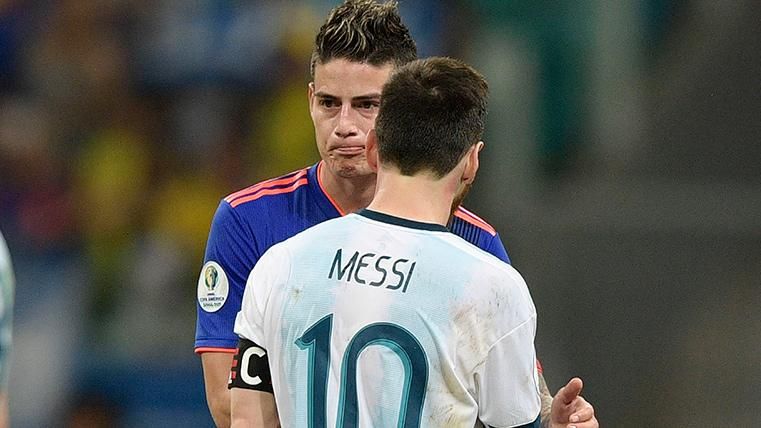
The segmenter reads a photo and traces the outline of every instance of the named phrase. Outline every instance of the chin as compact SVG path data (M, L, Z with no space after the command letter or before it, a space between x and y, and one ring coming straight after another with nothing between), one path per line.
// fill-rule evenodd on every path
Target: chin
M369 165L363 157L361 160L346 159L336 160L332 161L331 169L335 174L343 178L354 178L366 176L374 174Z
M354 178L363 177L367 176L374 175L373 171L368 167L363 168L349 167L341 168L336 172L340 177L345 178Z

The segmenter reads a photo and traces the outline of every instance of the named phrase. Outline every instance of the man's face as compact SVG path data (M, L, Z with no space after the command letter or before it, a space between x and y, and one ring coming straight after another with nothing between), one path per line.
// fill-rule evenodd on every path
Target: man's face
M333 174L346 178L358 177L373 174L367 162L365 148L367 134L374 126L380 102L381 89L393 70L392 63L379 67L343 59L333 59L324 64L316 63L314 74L314 82L310 83L309 90L310 113L315 127L316 140L319 153L325 164Z

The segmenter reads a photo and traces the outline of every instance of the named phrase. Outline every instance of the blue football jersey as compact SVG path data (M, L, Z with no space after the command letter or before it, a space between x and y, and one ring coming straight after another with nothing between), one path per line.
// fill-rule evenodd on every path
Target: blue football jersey
M234 353L239 337L233 331L235 318L240 308L247 277L261 256L272 246L327 220L340 217L344 215L324 189L319 179L319 171L324 164L320 162L312 166L269 180L264 181L229 195L222 200L213 219L206 249L204 263L197 285L197 319L195 343L195 352L200 353L210 351ZM455 212L449 227L450 231L505 262L510 263L509 258L497 232L487 223L472 213L460 207Z

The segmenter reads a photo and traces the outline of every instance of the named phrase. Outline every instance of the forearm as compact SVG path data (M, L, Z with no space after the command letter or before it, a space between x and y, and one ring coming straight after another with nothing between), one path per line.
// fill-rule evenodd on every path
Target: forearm
M259 427L266 428L275 428L280 427L279 419L273 393L250 390L239 388L233 388L231 396L231 416L232 423L231 428Z
M215 423L219 427L229 427L231 422L230 413L230 391L227 386L227 383L233 358L233 354L227 353L205 353L201 355L204 374L204 378L207 402L210 412Z
M541 409L540 413L541 417L541 428L549 428L551 419L551 409L553 398L549 390L548 386L544 377L542 373L539 373L539 381L541 404Z
M218 391L215 393L209 393L207 390L207 403L214 422L217 427L231 427L230 391L226 389L223 391Z

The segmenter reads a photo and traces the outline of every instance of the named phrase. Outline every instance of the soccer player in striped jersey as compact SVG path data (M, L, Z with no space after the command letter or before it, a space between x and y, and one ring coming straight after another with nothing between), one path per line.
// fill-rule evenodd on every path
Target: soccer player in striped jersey
M462 62L444 57L413 61L399 68L383 88L383 105L378 115L375 130L369 132L364 152L371 170L377 171L377 192L367 209L317 225L267 249L249 276L234 330L241 336L232 372L232 427L276 425L278 420L286 427L386 427L457 426L538 427L541 404L534 346L536 310L521 275L510 266L447 230L454 198L475 178L486 112L487 85L482 76Z
M369 0L353 0L338 6L330 14L317 35L311 66L313 80L308 87L309 103L318 149L322 160L314 165L277 178L260 183L230 195L221 202L213 220L207 246L204 265L199 278L195 350L201 357L208 405L217 426L229 426L230 396L227 387L230 366L238 339L233 330L235 316L239 310L247 276L268 248L314 225L367 207L375 191L375 173L368 167L365 151L366 135L373 128L379 105L381 88L394 69L417 58L416 47L394 3L378 4ZM448 225L449 230L508 263L508 255L496 231L484 221L458 205ZM582 421L593 418L593 409L579 397L571 399ZM549 415L552 399L540 373L543 395L543 414ZM565 406L561 418L571 416Z

